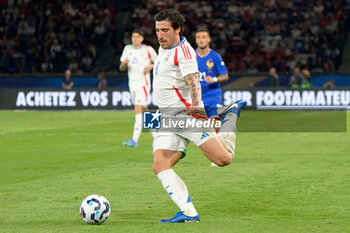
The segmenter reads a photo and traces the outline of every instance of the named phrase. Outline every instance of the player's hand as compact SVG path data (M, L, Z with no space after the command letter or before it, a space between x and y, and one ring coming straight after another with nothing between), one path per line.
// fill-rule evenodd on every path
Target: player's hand
M153 64L151 64L147 66L144 68L144 73L147 73L151 71L153 67Z
M200 113L200 107L198 106L189 106L187 107L186 108L186 114L192 116L198 113L199 111Z
M119 68L121 72L124 72L126 69L126 67L129 62L128 58L127 58L123 61L122 61Z
M208 83L214 83L215 82L213 78L209 76L205 76L205 81Z

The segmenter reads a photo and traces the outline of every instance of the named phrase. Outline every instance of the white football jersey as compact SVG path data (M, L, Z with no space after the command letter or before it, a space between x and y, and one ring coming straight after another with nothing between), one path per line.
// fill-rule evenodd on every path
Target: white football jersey
M132 88L132 85L143 86L143 85L150 86L150 72L144 74L144 68L148 66L151 62L154 63L156 59L157 55L154 49L150 46L142 44L139 49L136 49L130 44L125 46L121 56L120 61L123 62L127 57L129 61L127 65L128 70L129 84L130 88Z
M160 47L158 56L154 64L153 75L153 88L157 104L161 108L170 108L168 107L184 108L191 103L190 91L184 77L189 74L198 72L198 67L196 58L196 54L194 50L184 37L181 37L181 42L175 46L166 50Z

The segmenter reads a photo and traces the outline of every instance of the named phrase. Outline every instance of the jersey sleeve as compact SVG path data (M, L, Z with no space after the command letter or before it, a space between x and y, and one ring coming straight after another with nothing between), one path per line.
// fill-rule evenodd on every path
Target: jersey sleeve
M157 57L157 53L156 52L152 46L148 46L147 49L151 57L150 58L152 62L153 63L154 63Z
M123 62L127 57L128 46L125 46L123 50L122 54L120 58L120 61Z
M182 44L176 48L177 58L177 62L181 72L182 76L183 77L184 77L189 74L196 73L198 72L198 66L196 56L196 54L193 48L184 43ZM175 59L176 61L176 56Z
M224 62L221 56L217 53L215 57L215 61L214 63L216 67L218 75L222 75L228 73Z

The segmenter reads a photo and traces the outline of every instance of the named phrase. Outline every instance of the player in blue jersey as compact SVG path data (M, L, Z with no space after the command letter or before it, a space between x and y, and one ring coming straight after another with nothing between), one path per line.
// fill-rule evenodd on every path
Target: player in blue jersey
M217 118L218 116L218 108L222 106L222 93L220 83L228 81L228 73L224 63L220 55L209 47L210 42L211 40L209 32L207 29L203 29L196 32L196 43L198 47L196 50L198 67L199 72L201 73L200 78L200 82L202 90L202 100L204 104L206 112L208 117Z
M222 91L219 83L226 82L228 79L228 73L224 63L220 55L209 47L210 42L211 40L209 32L207 29L203 29L196 32L196 43L198 47L196 50L197 57L198 69L200 73L200 82L202 90L202 100L204 104L206 113L209 118L213 118L213 120L221 120L218 116L218 108L222 106ZM216 166L216 164L212 162L211 166ZM217 132L220 129L216 129Z

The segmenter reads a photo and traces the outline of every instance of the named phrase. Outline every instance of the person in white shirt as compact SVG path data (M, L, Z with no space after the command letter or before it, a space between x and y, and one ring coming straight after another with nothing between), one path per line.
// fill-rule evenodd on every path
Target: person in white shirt
M172 168L185 154L189 141L195 143L207 158L219 166L225 166L231 163L234 156L235 143L236 137L236 121L240 114L242 108L246 105L246 101L240 99L224 109L221 115L222 122L220 132L216 134L214 128L210 127L205 129L200 127L176 129L172 131L162 131L162 128L157 132L153 142L153 153L154 157L153 170L166 191L170 196L180 210L174 217L159 221L163 223L190 222L199 222L200 218L191 200L186 186L182 179L178 176ZM204 111L201 96L201 86L199 82L199 74L195 51L187 41L181 34L185 20L179 11L171 9L159 12L155 17L155 27L158 40L160 46L158 56L154 64L153 77L153 89L157 103L163 117L163 110L171 109L173 116L182 116L187 117L196 122L202 121L204 116L199 114Z
M122 72L128 69L129 87L132 99L134 105L135 119L133 134L131 139L122 143L126 146L135 147L138 145L138 141L142 131L142 113L148 110L147 108L146 101L150 94L151 85L150 78L150 72L153 67L153 63L156 59L157 55L154 49L150 46L143 44L142 43L144 39L142 31L135 29L132 33L131 39L132 43L125 46L120 59L121 63L119 68Z

